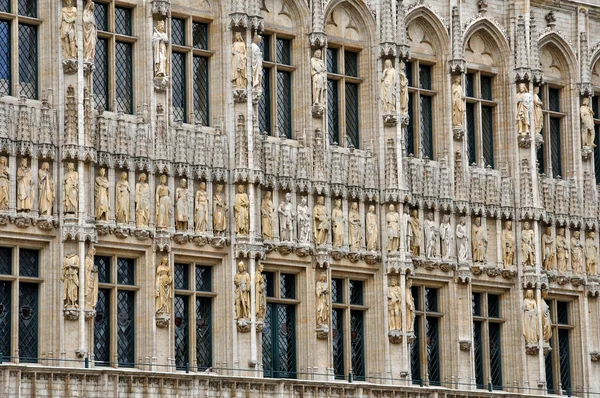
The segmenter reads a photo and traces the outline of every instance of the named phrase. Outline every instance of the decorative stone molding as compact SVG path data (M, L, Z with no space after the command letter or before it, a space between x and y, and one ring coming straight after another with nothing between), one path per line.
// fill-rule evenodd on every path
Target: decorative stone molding
M328 339L329 333L329 326L327 325L319 325L315 330L318 339Z
M63 309L63 313L66 320L72 320L70 321L78 320L79 318L79 309L74 307L66 307Z
M470 351L472 343L471 340L464 339L460 339L462 340L459 340L459 347L461 351Z
M526 345L525 347L527 356L528 355L538 355L540 347L538 346L540 345Z
M399 344L402 342L403 336L403 332L400 330L390 330L388 333L388 338L391 344Z
M63 69L65 74L73 74L77 73L78 67L78 63L76 59L65 59L62 61Z
M590 360L593 362L599 362L600 360L600 352L596 351L590 353Z
M238 319L236 322L236 324L238 332L243 333L245 333L250 332L251 328L251 321L247 319Z
M171 1L169 0L153 0L152 3L152 14L162 16L163 18L168 17L171 15Z

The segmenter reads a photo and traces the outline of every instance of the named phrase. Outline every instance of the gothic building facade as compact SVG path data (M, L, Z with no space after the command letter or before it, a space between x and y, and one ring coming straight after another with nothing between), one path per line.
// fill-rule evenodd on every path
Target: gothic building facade
M600 15L600 5L589 0L0 0L0 394L8 397L35 396L390 397L528 395L600 396L599 206L600 156Z

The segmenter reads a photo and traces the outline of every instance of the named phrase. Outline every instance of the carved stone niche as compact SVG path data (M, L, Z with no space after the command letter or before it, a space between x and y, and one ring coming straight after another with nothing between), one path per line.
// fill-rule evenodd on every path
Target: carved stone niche
M460 339L462 340L459 340L459 347L461 351L469 351L471 347L472 343L471 340L464 339Z
M403 332L400 330L395 329L389 331L388 336L390 343L394 344L398 344L402 342L403 336Z

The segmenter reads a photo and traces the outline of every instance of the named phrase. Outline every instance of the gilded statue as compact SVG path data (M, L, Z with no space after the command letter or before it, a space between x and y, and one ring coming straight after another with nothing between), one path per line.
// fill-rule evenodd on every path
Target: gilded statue
M64 179L64 212L67 214L73 214L78 212L78 208L79 202L78 203L79 180L78 172L75 171L75 167L74 163L70 162L67 165L67 172Z
M251 280L250 276L246 270L244 262L240 261L238 264L238 271L234 277L235 293L235 308L236 320L250 320L250 311L251 305L250 298Z
M79 270L79 256L75 254L65 256L62 272L61 280L64 284L63 289L63 296L64 308L69 309L74 309L78 308L79 278L78 274Z
M171 273L171 269L168 263L168 256L163 256L160 263L157 268L156 273L155 289L156 307L156 315L167 315L171 313L172 301L172 289L173 281Z
M434 214L431 212L429 212L426 217L424 222L424 226L425 248L425 254L426 258L431 259L437 257L438 253L437 251L438 243L440 232L434 221Z
M415 305L414 298L412 292L412 280L408 279L405 293L406 319L407 332L409 333L414 332L415 310Z
M515 248L515 238L514 233L512 230L512 222L509 220L507 220L501 234L502 256L503 265L505 269L512 268L514 264Z
M109 182L106 176L106 168L100 168L99 174L95 179L94 201L95 211L95 216L96 220L101 221L108 221L109 203Z
M598 246L595 240L595 235L594 231L589 231L585 243L586 270L588 276L597 276L598 252Z
M520 134L526 134L530 133L530 112L532 104L532 99L530 94L525 83L520 83L518 87L518 93L516 97L517 101L517 116L516 120L517 124L517 132Z
M311 60L312 93L313 105L324 105L326 102L327 76L327 70L324 62L322 58L322 52L320 49L316 49Z
M319 196L315 205L313 209L313 227L315 243L317 246L326 244L330 225L327 210L324 204L324 196Z
M524 266L535 266L535 241L534 234L533 230L531 230L529 222L525 221L521 236L522 261Z
M96 252L93 246L91 245L85 258L85 306L86 310L91 310L95 309L98 299L98 269L94 262L94 257Z
M452 255L452 250L453 234L452 227L450 221L450 217L448 214L444 214L439 229L441 248L441 256L442 260L448 260Z
M461 81L461 77L458 75L454 77L454 81L452 85L452 124L453 128L461 128L464 126L465 104L465 97L462 86Z
M525 338L526 345L537 345L539 340L539 327L538 312L537 303L535 299L533 290L529 289L526 292L526 296L523 303L524 318L523 319L524 338Z
M546 227L545 232L542 237L543 269L549 271L554 270L556 262L556 253L554 247L554 239L552 236L552 232L551 227Z
M396 81L397 77L395 68L394 68L390 59L386 59L384 63L384 69L382 73L381 84L380 91L381 89L381 99L383 106L383 110L384 114L388 114L396 112Z
M236 230L236 234L241 235L248 235L249 231L249 219L250 203L249 198L245 190L244 185L238 185L238 192L235 197L234 204L234 215Z
M349 248L352 251L359 251L361 244L361 227L362 225L357 202L352 202L350 207L348 219L348 226Z
M21 164L17 171L17 211L23 212L27 212L32 209L35 189L34 190L33 172L28 165L27 158L21 158Z
M469 240L466 223L465 217L464 216L460 218L460 222L456 227L456 232L455 230L457 245L457 255L459 263L463 263L469 261L470 257L469 248Z
M293 209L293 205L291 201L291 193L286 193L283 201L279 204L278 213L279 218L280 240L283 242L293 241L293 222L294 218Z
M378 251L378 218L375 209L375 205L370 205L366 217L366 245L367 251Z
M61 17L60 32L62 52L62 57L65 59L77 59L77 34L76 29L77 9L73 4L73 0L64 0L64 6L61 11Z
M9 209L10 177L8 163L8 159L4 156L0 156L0 210L7 210Z
M125 224L129 223L130 199L130 190L127 172L122 172L119 180L116 185L115 217L117 224Z
M396 278L391 280L391 285L388 289L387 300L388 298L388 307L389 329L390 331L402 329L402 299L401 288L397 284Z
M298 235L298 243L310 243L310 238L311 228L310 213L307 202L307 197L302 197L301 202L297 207L297 213Z
M208 209L209 211L208 195L206 189L206 182L200 182L198 191L196 192L195 201L195 232L198 234L202 234L207 232L208 224Z
M479 263L484 263L486 259L487 238L485 235L485 231L482 226L480 217L476 217L472 226L471 241L472 239L472 257L474 262Z
M272 193L268 190L262 200L261 207L261 218L262 236L263 240L272 240L274 235L273 232L273 223L274 211L272 197Z
M589 97L584 97L581 104L580 109L581 124L582 126L581 130L583 146L595 147L595 132L594 113L590 105L590 101Z
M327 276L325 272L321 272L318 282L316 284L317 310L317 327L327 327L329 320L329 296L330 290L329 285L327 281Z
M227 206L225 194L223 190L224 188L222 184L216 186L216 191L213 197L213 224L214 234L217 236L223 236L227 228Z
M186 179L182 178L180 181L180 186L176 190L175 207L175 211L176 231L184 231L188 229L189 213L189 205L190 195Z
M41 167L38 172L38 187L39 209L40 216L51 216L55 197L55 186L50 167L48 162L43 162ZM0 197L1 195L1 186L0 188ZM1 176L0 178L0 186L1 184Z
M252 59L252 84L253 90L262 91L263 67L263 53L260 47L262 41L262 37L260 35L256 34L253 38L251 47Z
M584 253L584 243L580 237L580 230L575 230L571 239L571 244L572 266L573 274L579 276L583 275Z
M139 228L146 228L149 226L150 216L150 188L147 182L147 177L145 173L141 173L136 184L135 203L136 227Z
M155 223L157 229L168 229L170 224L171 206L170 191L167 185L167 175L161 175L159 180L160 182L159 186L156 188L155 201Z
M255 273L255 302L256 318L256 322L264 322L265 317L266 313L266 303L267 285L265 275L261 272L263 272L263 266L260 262L257 269Z
M160 78L168 76L169 67L168 66L168 49L169 39L167 34L164 20L159 20L154 30L152 38L153 55L154 65L154 76Z
M565 236L565 228L559 228L557 232L556 243L556 252L557 264L558 272L563 273L567 273L569 270L568 264L569 254L569 244Z
M236 32L235 35L234 42L232 46L232 81L233 89L246 89L247 82L246 61L247 57L246 52L246 45L243 38L241 32Z
M417 209L413 209L411 213L410 221L411 235L412 238L410 244L411 251L413 256L417 257L421 255L421 223L419 218Z
M343 246L344 240L344 227L345 223L341 199L336 199L334 202L334 206L332 212L332 237L333 235L332 243L333 248L339 248Z
M92 0L88 0L85 6L83 13L83 32L84 54L84 61L88 63L94 63L97 38L97 26L94 13L95 4Z

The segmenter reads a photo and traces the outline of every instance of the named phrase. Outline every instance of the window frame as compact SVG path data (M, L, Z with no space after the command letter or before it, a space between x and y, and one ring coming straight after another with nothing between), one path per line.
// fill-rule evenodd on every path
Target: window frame
M567 113L563 111L565 106L564 100L566 86L550 81L540 86L540 98L543 103L542 111L543 117L543 126L542 130L543 144L537 151L537 159L539 163L538 171L551 178L555 178L560 175L562 179L565 178L565 153L564 149L565 143L565 128L567 124ZM552 161L552 145L551 136L552 134L550 120L559 120L559 139L558 158L561 170L558 172L553 168ZM560 111L550 110L550 89L557 89L559 97L558 103ZM542 157L542 161L540 161L540 150Z
M594 114L594 118L595 142L596 146L593 151L594 153L594 162L593 167L595 174L595 180L597 185L600 184L600 119L600 87L594 87L594 95L591 99L591 106L593 110Z
M559 385L562 391L568 391L573 389L574 379L573 367L572 365L576 356L573 355L573 334L572 332L575 328L573 320L574 313L573 309L574 303L573 299L562 297L554 297L544 299L549 306L550 312L552 335L549 342L552 350L546 354L544 360L547 367L548 361L546 359L551 358L552 369L550 369L552 377L553 385L547 384L547 390L549 394L562 394L561 390L557 392ZM569 346L567 351L568 359L568 372L569 386L564 386L562 382L562 377L560 359L560 331L568 331L568 342ZM559 302L564 303L566 306L568 320L566 324L560 323L558 319L558 314L557 307ZM546 367L546 375L549 371Z
M441 344L440 330L442 330L441 325L444 315L443 309L440 307L443 302L441 299L442 288L441 286L422 284L415 284L412 286L413 296L415 303L414 328L415 340L409 347L411 360L410 366L412 383L417 384L423 383L426 385L442 385L444 370L442 363L443 352L440 348ZM427 318L436 318L438 323L437 338L437 356L439 371L439 380L432 381L429 377L429 360L427 346ZM412 377L412 359L413 344L418 344L419 360L420 378L416 379ZM436 301L437 311L426 311L426 289L436 289ZM416 289L418 295L413 294Z
M488 383L492 382L493 389L500 391L503 389L503 376L502 355L500 352L500 379L501 383L497 385L491 381L491 377L490 332L490 324L500 325L500 334L499 339L502 343L502 326L507 320L502 317L503 313L502 308L502 293L488 290L480 290L474 289L472 293L473 299L476 294L480 295L480 314L476 315L473 310L472 318L474 328L477 321L481 324L481 334L482 344L481 349L483 370L482 368L483 378L483 385L476 381L477 389L488 389ZM489 314L489 295L497 296L498 300L498 317L494 317ZM477 342L473 341L474 349ZM476 361L474 357L474 365L477 366ZM475 334L472 339L475 340Z
M432 89L435 78L436 61L420 58L412 58L409 62L404 62L405 71L408 81L408 91L409 101L408 105L409 113L409 124L406 129L406 141L405 148L407 155L412 154L416 157L422 159L426 158L434 160L436 156L435 150L436 146L435 127L435 119L434 115L436 91ZM431 101L431 157L427 156L422 144L421 119L421 97L428 97ZM430 68L430 88L421 88L420 64L421 64ZM413 148L409 148L411 143Z
M467 152L469 164L475 163L478 167L485 167L489 166L496 168L496 138L497 134L496 123L496 117L499 103L496 99L495 90L495 84L496 74L479 69L469 68L465 76L465 112L467 112L467 108L471 103L474 107L474 147L475 159L471 159L471 147L470 143L468 117L465 124L467 137ZM483 140L484 137L483 132L483 108L491 108L492 112L491 117L492 127L491 136L491 164L485 157L485 150ZM482 77L490 78L492 99L483 98L482 87ZM469 96L469 91L467 85L468 75L473 75L473 96Z

